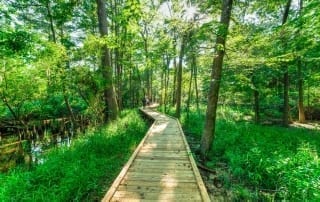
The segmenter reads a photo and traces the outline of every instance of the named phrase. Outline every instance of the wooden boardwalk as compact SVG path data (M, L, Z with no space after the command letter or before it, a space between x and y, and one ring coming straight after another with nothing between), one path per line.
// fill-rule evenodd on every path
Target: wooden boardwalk
M150 128L146 135L118 176L102 200L103 201L191 201L210 201L209 197L190 150L185 138L183 132L179 123L176 119L172 118L148 108L142 110L145 114L154 120L153 124Z

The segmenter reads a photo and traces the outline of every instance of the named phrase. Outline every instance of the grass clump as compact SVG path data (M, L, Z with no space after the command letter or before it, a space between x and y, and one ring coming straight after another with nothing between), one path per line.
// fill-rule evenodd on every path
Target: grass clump
M104 127L97 129L74 141L71 147L64 147L55 149L46 154L44 163L35 167L28 171L21 168L17 168L12 170L8 173L0 175L0 201L99 201L101 199L132 153L146 132L147 128L146 124L139 115L137 111L129 110L131 111L124 111L118 120Z
M233 199L240 200L282 200L305 201L315 201L320 200L320 160L319 156L320 148L320 140L319 131L292 127L288 128L284 128L279 126L270 126L256 125L247 121L242 121L247 114L237 110L220 108L218 114L218 119L216 129L216 134L212 150L209 155L209 160L206 165L214 169L221 165L227 165L227 169L228 175L223 175L225 188L232 192ZM192 112L191 119L186 119L182 118L182 123L185 129L199 139L200 139L203 128L204 114L198 116L196 112Z

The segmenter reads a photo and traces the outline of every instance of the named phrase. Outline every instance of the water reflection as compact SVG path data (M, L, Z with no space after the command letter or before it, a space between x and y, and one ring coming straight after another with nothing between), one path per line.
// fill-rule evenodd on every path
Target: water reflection
M43 164L45 160L44 155L48 151L53 148L62 147L70 147L74 139L79 134L85 132L85 128L80 129L80 128L75 129L71 126L69 127L65 127L64 130L54 133L49 129L41 131L34 131L29 137L29 139L21 140L21 135L8 135L1 139L0 146L0 152L1 156L0 161L0 172L3 171L3 172L7 171L11 168L19 164L24 164L28 166L26 167L31 167L35 165Z
M37 136L37 138L33 140L31 140L31 146L30 150L29 155L31 155L32 162L31 163L36 165L44 163L44 161L43 154L47 151L52 148L59 147L70 147L72 143L74 137L74 131L72 130L67 130L69 131L64 131L64 133L63 134L59 134L51 135L49 131L45 131L43 135L44 136Z

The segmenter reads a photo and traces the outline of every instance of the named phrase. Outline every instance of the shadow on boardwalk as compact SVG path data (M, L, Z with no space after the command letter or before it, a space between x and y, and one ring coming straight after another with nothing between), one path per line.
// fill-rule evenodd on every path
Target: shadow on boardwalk
M155 121L142 141L109 190L102 201L191 201L210 201L208 194L204 185L189 148L178 120L155 111L150 108L140 109L144 113L149 117Z

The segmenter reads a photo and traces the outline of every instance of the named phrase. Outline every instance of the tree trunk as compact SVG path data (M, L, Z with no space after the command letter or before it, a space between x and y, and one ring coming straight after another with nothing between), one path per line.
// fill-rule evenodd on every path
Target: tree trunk
M163 89L165 88L166 71L165 66L164 55L163 58L163 66L161 72L161 80L160 87L161 91L159 104L161 105L159 106L163 106L164 100L164 93Z
M193 63L191 63L190 74L189 87L188 92L187 107L187 119L189 119L190 107L192 96L192 85L194 74L194 70L193 72L194 66L193 68Z
M177 65L176 58L174 55L173 66L174 70L173 81L172 99L172 106L175 106L176 104L176 91L177 75ZM174 51L176 54L176 44L174 44Z
M122 70L122 66L119 61L119 60L123 59L121 57L121 52L120 54L119 49L116 49L115 52L115 58L116 74L116 83L118 103L119 110L123 109L122 108Z
M104 95L106 105L105 116L105 121L109 120L107 119L113 120L117 119L119 113L118 108L115 91L113 81L112 74L113 76L113 70L111 64L110 56L110 52L107 46L106 46L102 48L101 65L101 71L103 76L105 80L105 84ZM101 37L107 36L108 32L108 28L106 11L105 2L104 0L96 0L97 6L97 12L99 25L99 29Z
M69 97L66 89L67 81L66 76L67 78L67 72L66 70L65 74L62 79L62 91L66 107L70 117L73 128L76 128L77 126L76 119L73 112L72 108L69 101ZM63 27L62 24L60 28L61 34L61 38L64 38L63 31ZM70 63L68 60L66 63L66 69L70 69ZM63 68L62 66L59 68ZM56 41L55 42L56 44Z
M283 76L283 97L284 102L283 105L283 126L288 127L289 125L289 84L290 86L289 81L288 65L286 64L285 63L284 72L285 72ZM282 25L284 25L287 21L290 8L292 0L288 0L286 5L282 21ZM284 43L285 45L285 42Z
M47 1L46 6L46 10L47 8L48 15L50 26L52 37L53 42L55 43L57 42L56 37L56 33L54 27L53 17L51 11L50 1Z
M166 62L167 60L166 67L166 74L165 89L165 94L164 105L165 103L164 111L167 112L168 95L168 90L170 78L170 67L169 69L170 63L170 59L168 53L166 55Z
M298 58L298 65L297 63L298 69L298 86L299 98L298 103L299 117L299 121L300 123L304 123L305 121L305 114L303 98L304 97L303 88L303 82L302 65L301 58Z
M254 106L255 118L255 122L256 124L260 123L260 111L259 96L259 91L255 89L253 90L254 92Z
M304 100L303 82L304 81L302 69L302 61L300 56L297 60L298 85L298 90L299 94L298 105L299 117L299 121L300 123L304 123L305 121L305 117ZM303 4L303 0L300 0L299 9L299 13L300 17L302 16ZM300 30L304 23L300 22L300 29L298 29L298 35L300 34ZM298 51L300 47L297 47L297 49Z
M288 68L286 65L285 70L285 72L283 76L284 89L283 90L283 98L284 102L283 107L283 126L288 127L289 123L289 77Z
M179 62L177 71L177 75L176 82L177 80L176 87L176 109L175 116L179 119L180 119L181 113L181 103L182 85L182 67L184 52L186 40L186 36L185 34L182 38L179 57Z
M220 32L218 32L223 34L217 36L216 43L216 56L214 56L212 68L210 87L208 95L208 101L206 114L205 125L201 140L200 150L201 154L201 158L205 160L208 152L211 148L214 137L215 131L216 117L216 113L218 102L219 91L221 78L222 68L225 51L225 46L231 15L233 0L224 0L222 4L222 10L220 22Z
M199 97L198 87L197 78L197 62L195 54L193 54L192 57L192 63L194 74L194 85L196 97L196 103L198 115L200 115Z

